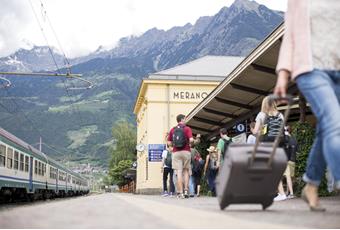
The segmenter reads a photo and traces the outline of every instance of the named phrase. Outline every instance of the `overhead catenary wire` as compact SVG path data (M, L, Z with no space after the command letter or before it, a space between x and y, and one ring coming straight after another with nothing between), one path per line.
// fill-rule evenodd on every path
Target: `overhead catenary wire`
M50 54L57 69L56 70L60 75L60 69L57 63L51 48L50 47L49 43L38 17L36 13L33 5L31 1L32 0L29 0L32 10L34 14L39 27L48 47ZM55 36L57 41L60 41L59 40L55 31L53 28L52 24L49 19L45 8L41 1L40 0L41 5L40 6L42 7L44 15L48 20L50 26ZM79 117L79 121L83 124L84 124L84 122L81 114L79 109L76 105L72 106L71 107ZM66 85L66 83L64 79L62 79L63 84L68 97L71 98L71 94L70 96L69 90ZM58 47L62 50L63 54L66 59L68 64L69 64L69 62L61 45L60 42L58 42L58 43L60 47ZM70 66L68 66L68 72L70 75Z

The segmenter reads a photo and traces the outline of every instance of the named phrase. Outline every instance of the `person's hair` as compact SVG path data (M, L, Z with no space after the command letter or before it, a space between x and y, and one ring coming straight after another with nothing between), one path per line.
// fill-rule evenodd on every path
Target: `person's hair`
M226 128L222 128L221 127L220 132L222 135L227 135L227 133L228 133Z
M277 107L275 101L271 100L270 101L268 96L266 96L263 100L262 102L261 111L262 112L268 115L274 115L278 112Z
M249 126L250 126L250 128L254 129L256 124L256 122L252 121L254 122L251 122Z
M186 116L182 114L178 114L180 115L177 115L176 119L178 123L182 121L185 117Z

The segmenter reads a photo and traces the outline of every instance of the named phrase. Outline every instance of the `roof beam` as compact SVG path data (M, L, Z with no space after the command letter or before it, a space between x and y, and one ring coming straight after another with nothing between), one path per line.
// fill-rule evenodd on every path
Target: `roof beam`
M211 125L220 126L224 125L224 123L219 122L203 118L197 117L195 116L193 119L197 121L202 123L206 123Z
M208 108L203 108L203 109L205 112L213 114L222 116L231 118L235 119L233 118L237 118L237 115L234 115L230 113L227 113L223 112Z
M254 109L252 108L254 107L246 104L244 104L237 102L228 100L223 98L217 97L213 98L218 102L225 104L226 104L242 108L250 110Z
M261 108L260 107L261 104L257 104L259 105L255 106L255 109L242 114L243 115L238 116L238 118L232 120L222 125L224 126L221 127L225 128L229 129L229 128L234 126L236 123L241 122L242 122L247 119L256 114L260 111ZM207 138L209 139L214 136L217 136L219 133L219 129L216 129L212 131L210 136Z
M274 75L276 76L276 72L275 69L261 65L255 64L251 64L252 67L257 71L258 71Z
M206 129L194 126L190 125L188 126L192 128L191 129L200 131L204 132L209 133L212 131L207 129Z
M231 86L235 89L243 91L252 93L260 95L266 96L270 93L269 92L253 88L233 83L230 83Z

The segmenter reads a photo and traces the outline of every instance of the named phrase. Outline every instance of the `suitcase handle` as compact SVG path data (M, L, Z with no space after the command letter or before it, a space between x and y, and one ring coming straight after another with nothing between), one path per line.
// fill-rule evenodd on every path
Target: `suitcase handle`
M293 102L293 99L291 95L286 95L286 97L282 97L272 94L270 95L269 96L269 101L280 101L278 100L286 101L288 106L284 114L284 119L279 129L281 130L279 133L279 134L275 139L273 146L273 149L268 160L268 166L270 166L271 165L279 143L280 139L282 135L282 131L286 122L288 118L291 106ZM257 133L256 141L252 154L250 165L252 165L256 156L256 153L260 142L261 136L260 132ZM261 128L264 126L261 124L262 125Z

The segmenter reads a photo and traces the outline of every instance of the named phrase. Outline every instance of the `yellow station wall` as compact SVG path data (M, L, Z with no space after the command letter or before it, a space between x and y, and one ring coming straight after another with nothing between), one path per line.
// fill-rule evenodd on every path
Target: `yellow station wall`
M177 124L176 120L176 116L181 113L186 115L214 89L220 82L182 81L162 81L149 79L142 82L141 90L138 96L135 109L137 124L137 143L143 143L146 147L143 152L137 152L137 192L142 193L154 193L161 192L162 185L161 162L150 162L148 159L148 144L166 144L165 136L169 129Z

